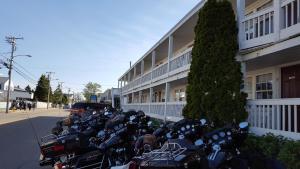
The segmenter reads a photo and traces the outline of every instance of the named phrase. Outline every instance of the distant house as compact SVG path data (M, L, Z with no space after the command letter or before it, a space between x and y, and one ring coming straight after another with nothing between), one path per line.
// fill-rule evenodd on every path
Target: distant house
M120 92L119 88L110 88L112 89L107 89L107 90L100 94L100 102L111 103L112 107L116 108L119 107L120 107Z
M9 78L7 77L0 77L0 91L7 90L8 90L8 88ZM11 83L11 88L10 88L12 92L14 89L14 85L12 81Z
M13 82L11 82L10 92L10 100L29 100L33 99L33 93L30 93L23 89L19 87L20 86L15 87ZM0 101L6 101L9 79L8 77L0 77Z

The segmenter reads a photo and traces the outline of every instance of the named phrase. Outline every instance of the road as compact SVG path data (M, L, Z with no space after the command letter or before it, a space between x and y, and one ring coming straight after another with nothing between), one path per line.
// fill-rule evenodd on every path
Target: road
M21 111L12 112L8 114L0 112L0 169L49 169L49 167L39 167L39 148L37 140L34 133L36 132L37 137L39 138L42 136L49 134L51 129L59 119L66 116L68 113L67 111L56 109L52 109L48 110L37 110L29 112Z

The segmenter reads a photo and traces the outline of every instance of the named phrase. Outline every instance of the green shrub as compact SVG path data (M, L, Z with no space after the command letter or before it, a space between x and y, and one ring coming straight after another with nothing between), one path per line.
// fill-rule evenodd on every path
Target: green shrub
M269 133L261 137L259 142L259 146L263 153L268 157L272 158L276 158L279 152L284 144L287 140L284 137L280 136L276 136L273 134Z
M288 168L289 169L299 169L300 167L300 141L287 141L282 147L278 155L278 159L284 163L285 163Z
M241 151L253 151L251 152L256 151L257 153L257 151L261 152L260 146L259 145L260 141L260 137L258 137L252 134L249 134L243 145L241 149L243 150Z

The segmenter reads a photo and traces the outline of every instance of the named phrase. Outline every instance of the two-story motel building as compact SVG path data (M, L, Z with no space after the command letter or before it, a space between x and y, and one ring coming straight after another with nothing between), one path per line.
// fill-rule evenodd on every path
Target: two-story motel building
M245 90L248 94L248 102L247 109L249 113L248 120L252 126L252 130L258 134L262 134L268 132L279 134L298 139L300 139L300 0L231 0L237 19L239 30L239 44L240 48L237 58L241 63L242 71L244 75L245 86ZM194 34L194 30L198 17L198 12L203 6L206 1L204 0L198 4L146 53L118 79L118 84L121 89L121 106L125 111L131 109L142 110L149 115L157 118L169 120L178 120L182 118L182 110L186 102L186 94L187 78L191 61L191 51L193 46Z

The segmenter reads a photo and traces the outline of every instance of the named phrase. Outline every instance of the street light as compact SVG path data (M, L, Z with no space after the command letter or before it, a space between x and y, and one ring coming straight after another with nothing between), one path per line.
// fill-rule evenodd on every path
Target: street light
M31 57L33 56L29 55L16 55L12 57L16 58L14 57L24 56L32 58Z

